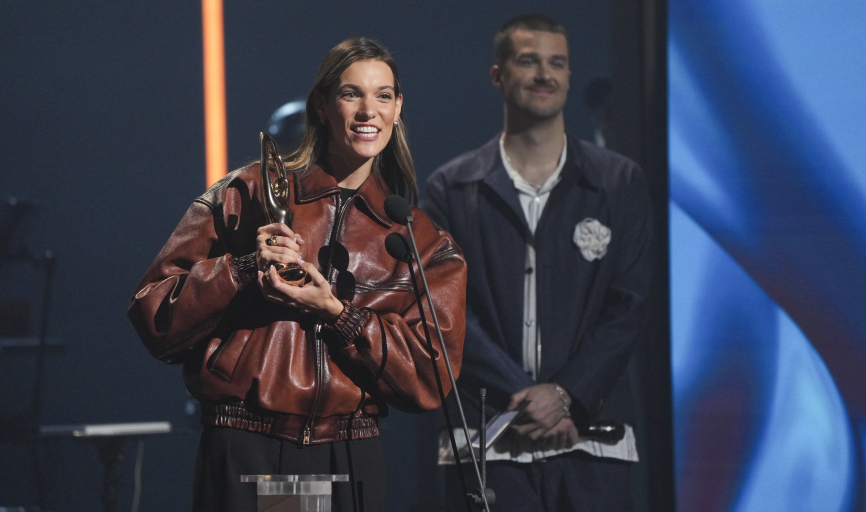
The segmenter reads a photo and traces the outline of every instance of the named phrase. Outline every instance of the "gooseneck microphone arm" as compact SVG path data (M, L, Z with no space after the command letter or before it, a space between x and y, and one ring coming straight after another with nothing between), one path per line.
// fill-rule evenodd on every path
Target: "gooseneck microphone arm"
M490 512L487 495L488 491L485 487L471 441L464 411L438 319L424 271L412 227L414 221L410 206L407 201L400 196L392 195L386 199L384 205L386 213L391 220L407 227L411 242L411 247L426 294L428 303L431 313L452 389L456 400L468 449L479 485L480 500L485 510ZM458 451L452 434L451 440L455 464L460 464ZM419 302L419 309L423 313L423 307ZM445 409L443 392L442 405ZM428 344L432 344L428 334ZM439 369L434 365L437 375ZM486 449L486 445L479 448Z

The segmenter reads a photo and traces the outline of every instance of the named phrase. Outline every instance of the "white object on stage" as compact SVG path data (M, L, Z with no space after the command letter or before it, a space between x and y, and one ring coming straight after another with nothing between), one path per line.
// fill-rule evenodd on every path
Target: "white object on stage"
M241 482L257 482L258 508L259 512L331 512L332 482L349 482L349 476L345 474L338 475L241 475Z
M40 426L40 435L45 437L52 436L92 437L133 436L170 433L172 431L170 422L142 422L138 423L101 424L83 425L62 425Z

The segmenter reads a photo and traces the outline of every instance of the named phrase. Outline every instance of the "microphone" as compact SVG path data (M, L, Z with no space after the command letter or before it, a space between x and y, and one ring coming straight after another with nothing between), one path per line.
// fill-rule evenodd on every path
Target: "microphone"
M385 242L387 253L397 260L408 263L414 289L431 357L434 352L412 263L413 255L427 295L427 301L440 344L441 350L460 416L467 446L472 446L465 415L450 361L424 271L412 228L413 220L411 205L400 195L391 195L384 201L384 210L391 221L408 227L409 241L400 233L392 233L387 236ZM469 450L470 455L480 488L477 496L466 492L466 486L448 409L445 405L445 394L442 386L438 366L432 361L441 399L453 452L465 495L488 512L490 512L489 504L496 499L491 490L486 489L486 475L483 477L473 450Z
M384 208L387 215L392 221L405 226L413 223L413 217L410 205L404 198L398 195L391 195L384 201Z
M410 246L408 240L401 234L395 232L388 235L385 240L385 248L389 255L396 260L406 263L411 263L412 257Z

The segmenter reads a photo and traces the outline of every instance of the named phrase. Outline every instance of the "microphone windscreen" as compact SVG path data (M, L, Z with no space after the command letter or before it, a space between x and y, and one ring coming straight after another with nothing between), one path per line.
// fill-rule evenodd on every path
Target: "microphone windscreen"
M401 233L390 233L385 240L385 247L387 252L395 259L402 262L409 263L412 259L411 252L408 240Z
M403 225L406 225L412 221L412 214L411 207L407 201L402 197L398 195L391 195L384 201L384 208L387 215L393 222Z

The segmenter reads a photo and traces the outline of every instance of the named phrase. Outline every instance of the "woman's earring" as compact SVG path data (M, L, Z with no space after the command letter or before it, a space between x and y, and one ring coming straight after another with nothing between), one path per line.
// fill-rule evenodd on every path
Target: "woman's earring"
M399 120L395 119L394 124L395 126L399 124Z

